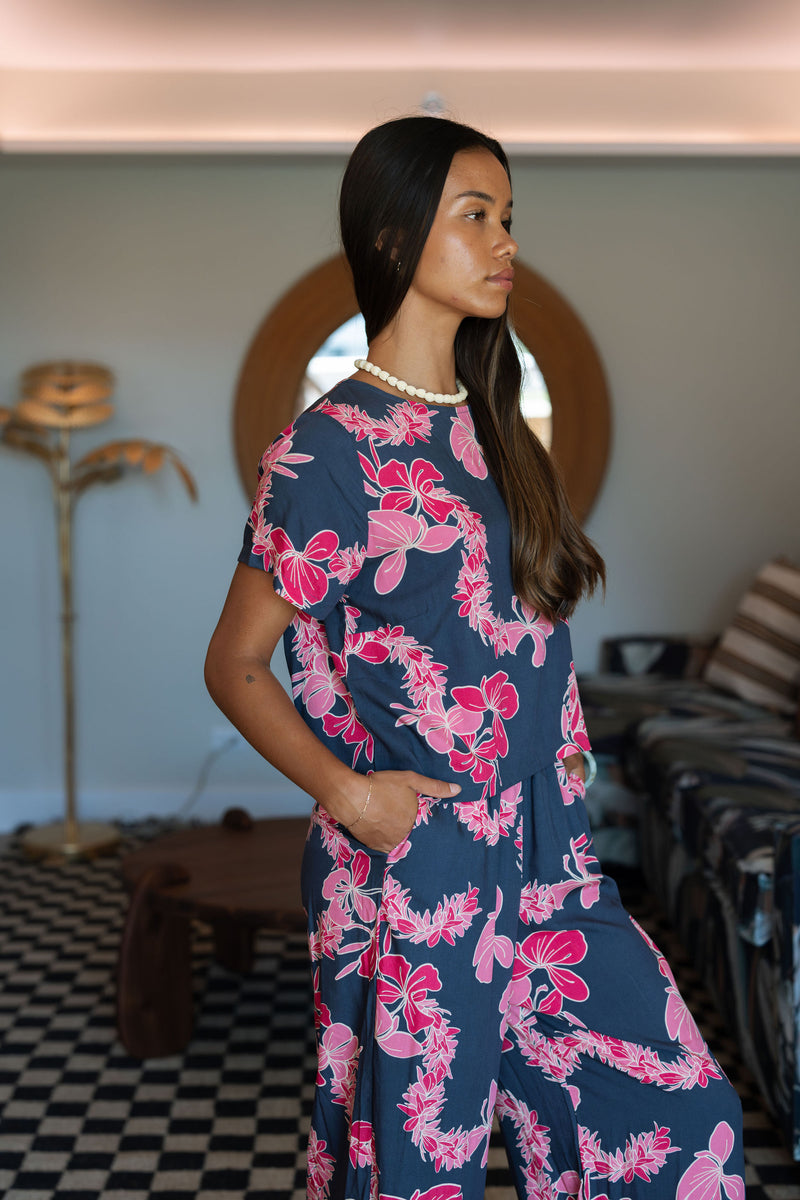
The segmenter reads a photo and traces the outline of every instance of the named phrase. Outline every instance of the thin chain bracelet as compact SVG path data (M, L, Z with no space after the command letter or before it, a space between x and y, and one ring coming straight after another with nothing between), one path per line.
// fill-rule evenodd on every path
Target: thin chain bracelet
M371 798L373 782L373 776L370 774L367 796L361 811L356 819L352 823L345 826L346 829L351 830L361 821L365 814Z

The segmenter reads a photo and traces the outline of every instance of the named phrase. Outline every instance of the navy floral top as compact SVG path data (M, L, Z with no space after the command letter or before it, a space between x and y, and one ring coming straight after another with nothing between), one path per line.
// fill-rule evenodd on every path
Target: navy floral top
M432 777L480 786L483 797L555 764L565 793L568 787L563 758L589 746L576 685L567 624L542 619L514 594L511 576L509 519L505 505L483 459L468 405L445 408L393 397L366 382L344 380L282 432L261 458L259 485L238 561L273 573L275 591L299 609L284 638L295 704L307 723L341 760L360 770L413 769Z

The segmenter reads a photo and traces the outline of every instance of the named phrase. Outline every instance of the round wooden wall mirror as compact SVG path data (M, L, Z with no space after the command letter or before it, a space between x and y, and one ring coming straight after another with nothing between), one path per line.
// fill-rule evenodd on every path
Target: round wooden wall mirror
M582 321L560 293L539 274L517 261L511 313L515 331L541 370L552 407L552 454L560 468L573 509L582 521L588 515L605 474L610 440L610 404L604 372L594 344ZM265 448L294 417L309 362L330 335L358 312L348 266L339 254L308 273L283 296L257 330L244 361L237 384L234 411L234 438L238 469L248 499L252 499L257 483L257 464Z

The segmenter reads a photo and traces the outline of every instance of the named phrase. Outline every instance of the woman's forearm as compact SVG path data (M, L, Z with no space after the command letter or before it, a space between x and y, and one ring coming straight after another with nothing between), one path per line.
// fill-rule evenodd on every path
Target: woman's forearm
M361 776L342 763L315 735L296 710L290 698L267 664L258 658L236 658L220 663L210 654L206 666L206 682L213 700L245 738L267 761L318 802L337 820L345 824L356 819L366 793L366 784Z

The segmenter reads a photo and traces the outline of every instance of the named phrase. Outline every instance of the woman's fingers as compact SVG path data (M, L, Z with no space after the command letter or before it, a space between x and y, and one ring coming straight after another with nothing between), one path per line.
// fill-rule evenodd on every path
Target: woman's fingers
M431 797L443 799L457 794L462 790L457 784L425 777L414 772L409 772L409 784L420 794Z

